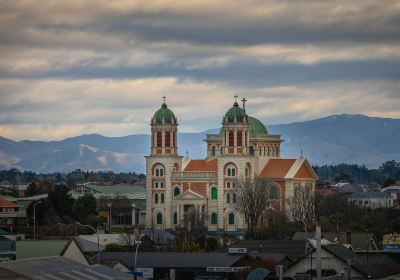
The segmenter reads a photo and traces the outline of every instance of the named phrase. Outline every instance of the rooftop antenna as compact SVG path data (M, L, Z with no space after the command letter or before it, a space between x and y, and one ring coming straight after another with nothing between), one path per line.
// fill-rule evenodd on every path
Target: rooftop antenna
M238 95L236 94L234 95L235 101L236 104L237 102Z
M186 158L188 159L189 158L188 155L189 153L187 149L186 152Z
M303 157L303 150L301 150L301 157Z
M243 109L245 112L245 103L247 100L248 99L244 98L241 100L243 104Z
M165 95L161 98L163 98L163 104L165 104L166 96Z

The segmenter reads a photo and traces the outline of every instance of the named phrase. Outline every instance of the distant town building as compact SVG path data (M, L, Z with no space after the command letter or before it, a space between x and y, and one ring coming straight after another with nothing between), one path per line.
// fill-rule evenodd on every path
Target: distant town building
M26 214L26 212L24 211L22 206L14 202L2 199L0 199L0 223L1 227L10 229L14 228L18 226L26 225L27 221Z
M395 201L391 195L387 193L378 191L376 192L358 192L352 193L349 197L349 201L352 205L365 208L372 208L370 209L379 208L390 208L394 206L395 205Z
M282 141L280 135L274 135L269 133L264 125L257 119L248 115L245 109L245 99L241 108L235 100L233 105L225 114L222 119L222 127L218 134L208 134L205 140L207 147L207 159L190 160L187 153L185 157L178 155L178 120L164 101L161 107L154 115L151 120L151 153L146 158L146 226L161 229L171 230L182 225L185 218L192 214L198 219L202 216L209 231L219 233L228 232L232 234L242 234L246 226L243 215L237 211L237 185L239 180L265 179L273 183L268 195L274 203L270 206L277 210L285 211L287 207L286 200L292 196L296 188L304 187L314 190L317 177L311 166L305 157L301 156L296 159L282 159L280 147Z

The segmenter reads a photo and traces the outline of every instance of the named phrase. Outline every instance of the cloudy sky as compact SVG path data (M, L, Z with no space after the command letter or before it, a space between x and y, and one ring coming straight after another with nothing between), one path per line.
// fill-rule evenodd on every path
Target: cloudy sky
M167 103L179 119L181 132L201 131L219 126L223 114L232 105L235 94L248 99L248 112L268 124L284 123L307 120L334 114L349 113L383 117L400 118L400 1L350 1L256 1L209 0L195 1L112 1L100 0L36 1L0 0L0 136L16 140L27 139L59 139L82 134L97 133L109 136L117 136L149 132L149 119L161 104L163 95L167 95Z

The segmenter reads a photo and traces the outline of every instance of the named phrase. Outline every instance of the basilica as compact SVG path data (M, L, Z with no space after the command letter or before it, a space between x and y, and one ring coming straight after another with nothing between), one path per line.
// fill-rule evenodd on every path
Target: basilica
M308 161L302 155L296 159L282 159L280 147L282 142L280 135L270 134L262 122L247 113L244 98L240 107L235 97L235 101L222 118L222 126L218 134L207 134L206 139L207 158L203 159L191 159L179 155L177 138L178 130L178 121L176 117L164 101L160 109L156 112L151 120L151 153L146 158L146 227L169 230L173 230L177 227L182 227L189 213L195 213L196 219L201 219L210 232L220 233L241 234L246 228L243 214L238 211L236 206L238 182L244 180L265 179L273 183L268 190L271 203L269 207L276 211L287 211L287 199L293 195L295 189L301 187L307 187L314 190L317 177Z

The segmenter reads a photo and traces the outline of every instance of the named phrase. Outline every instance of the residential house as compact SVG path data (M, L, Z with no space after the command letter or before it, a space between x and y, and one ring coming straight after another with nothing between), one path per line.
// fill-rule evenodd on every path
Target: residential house
M400 186L396 185L387 187L381 189L381 192L383 192L391 195L394 200L394 206L399 206L400 204Z
M321 245L321 263L322 275L323 277L336 276L340 276L347 277L348 262L350 262L351 274L351 279L379 279L392 274L386 271L381 267L377 265L372 265L365 261L365 259L361 258L355 253L341 244L333 244L329 245ZM312 279L316 279L316 265L317 261L316 256L316 251L314 250L288 266L285 270L283 274L284 277L295 277L311 275Z
M375 192L355 192L351 194L348 198L349 202L350 203L354 206L356 206L362 208L369 208L373 209L378 208L390 208L394 207L395 204L395 200L389 193L377 191Z
M0 226L11 230L16 227L26 225L27 222L26 213L27 212L23 211L22 206L14 202L8 201L9 200L0 199Z

